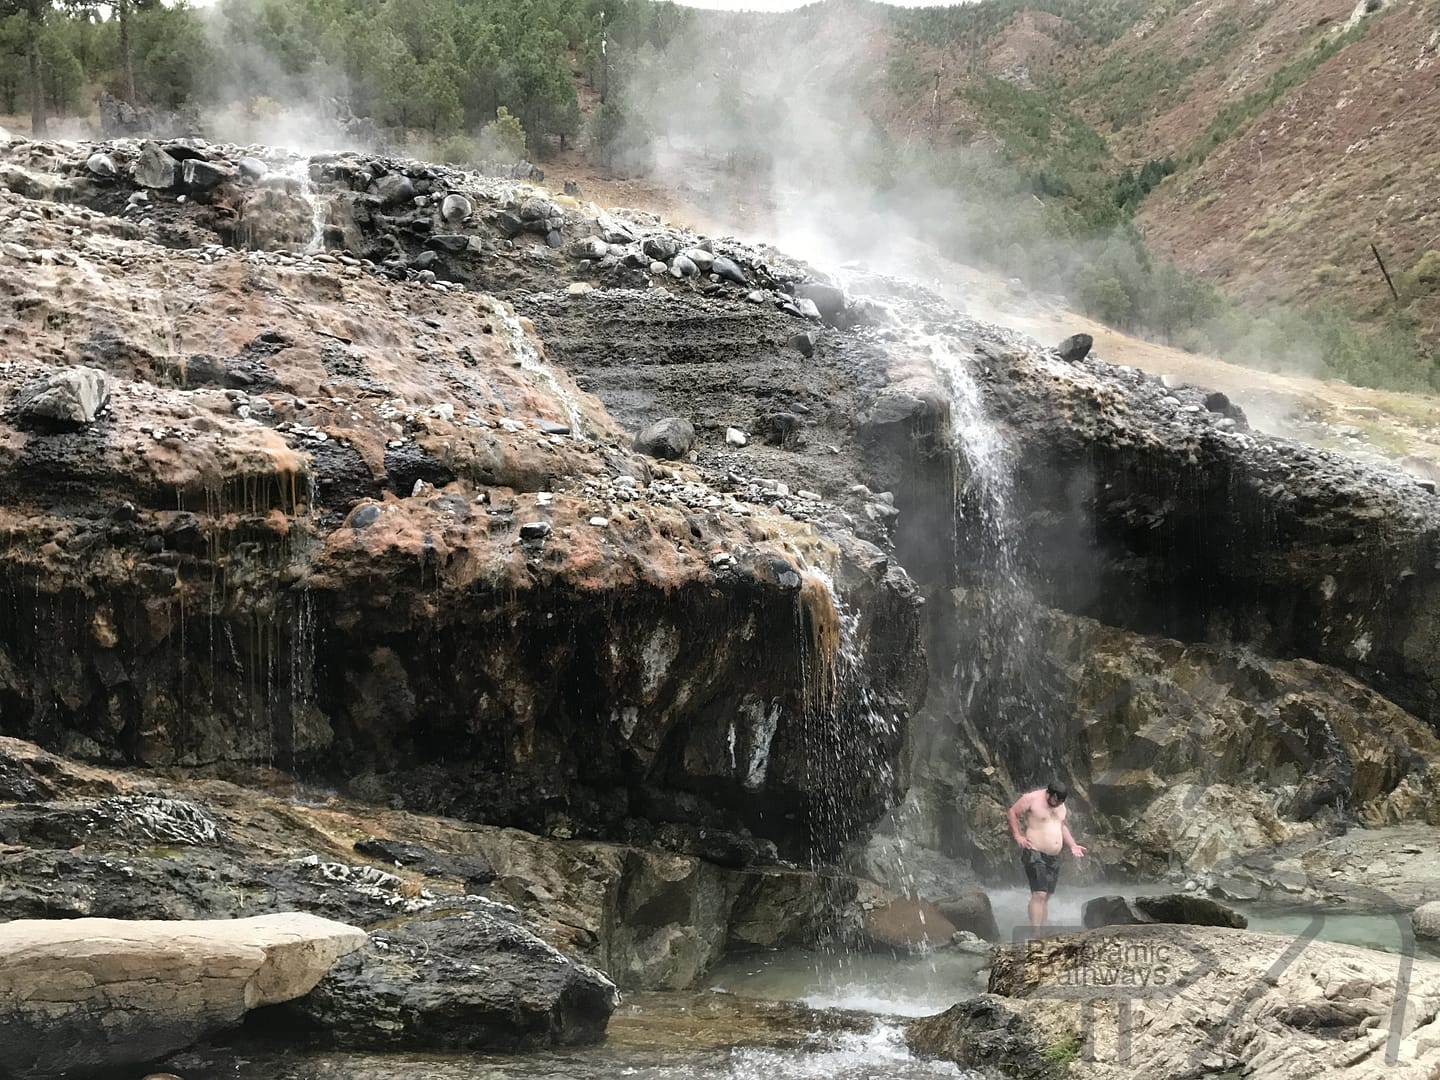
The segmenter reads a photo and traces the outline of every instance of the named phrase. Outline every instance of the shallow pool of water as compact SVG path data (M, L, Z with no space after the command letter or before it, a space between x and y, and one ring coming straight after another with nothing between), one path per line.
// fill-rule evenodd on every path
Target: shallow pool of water
M917 956L895 956L889 953L785 952L730 958L715 969L707 981L709 986L746 998L800 1003L817 1010L850 1010L889 1016L912 1017L939 1013L961 999L985 991L984 971L989 965L988 956L948 951Z

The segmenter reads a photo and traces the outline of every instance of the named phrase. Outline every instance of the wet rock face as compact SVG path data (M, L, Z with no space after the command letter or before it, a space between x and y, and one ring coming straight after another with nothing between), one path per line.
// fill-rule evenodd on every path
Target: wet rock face
M1148 878L1178 866L1193 874L1229 875L1249 853L1281 850L1283 845L1318 841L1357 822L1372 826L1434 820L1440 765L1440 741L1424 723L1348 675L1310 662L1265 660L1249 652L1137 635L1052 611L1028 617L1030 663L1023 670L1026 686L1047 688L1019 713L1005 707L1003 681L977 690L982 700L981 739L1014 774L1070 779L1077 836L1092 847L1087 860ZM1013 846L1004 825L1005 796L980 795L983 783L956 797L962 816L947 823L951 849L998 873L1012 874ZM968 784L960 765L938 769L953 791ZM962 607L958 622L983 627L986 611L968 620ZM1003 728L990 726L1008 717L1016 722Z
M1088 360L1067 366L1063 379L1040 364L1018 359L985 384L986 398L1016 445L1016 514L1027 560L1040 569L1035 585L1042 601L1117 626L1189 640L1230 641L1273 656L1302 656L1348 671L1433 725L1440 725L1440 686L1434 613L1440 590L1440 504L1410 476L1380 472L1330 452L1246 432L1228 402L1194 388L1170 390L1149 376Z
M907 1028L907 1043L918 1056L948 1060L968 1069L981 1069L1019 1080L1055 1080L1062 1075L1041 1033L994 995L983 995L958 1003L942 1014L912 1021Z
M710 830L709 854L743 863L749 832L795 855L833 850L899 797L906 717L924 693L916 595L904 574L813 489L801 500L781 481L717 480L713 464L651 472L601 405L548 362L528 323L506 304L396 269L397 285L354 256L236 255L211 244L176 255L108 236L87 248L96 275L82 280L67 261L27 253L13 289L36 291L6 343L98 368L111 381L110 409L79 431L38 432L0 425L0 480L7 537L0 575L0 701L5 729L87 758L184 766L237 760L294 766L368 797L567 835L627 839L671 823ZM291 178L242 169L212 147L118 147L116 162L164 167L161 155L207 188L200 206L158 192L151 228L182 244L201 230L230 238L274 202L259 244L286 245L312 224ZM319 180L347 189L332 210L353 212L339 232L410 250L424 244L447 195L434 174L318 161ZM557 281L538 232L509 258L476 265L479 250L494 254L493 195L475 192L466 244L434 253L505 282ZM20 217L18 196L3 195L37 251L114 220L71 205ZM160 320L176 259L203 304ZM529 196L514 205L524 222L570 228L573 214ZM26 359L0 378L0 408L49 367ZM125 190L92 188L75 173L76 194L106 208L132 207ZM794 506L786 517L766 505L783 498Z
M54 730L42 703L59 699L67 712L58 747L87 756L180 765L224 761L278 761L366 794L384 792L410 808L573 835L624 837L636 822L678 822L766 835L789 850L824 849L846 838L896 796L902 729L853 698L839 683L803 691L812 642L836 631L833 609L812 607L796 588L784 604L770 604L765 583L739 581L662 593L642 586L616 592L603 607L569 589L538 590L519 603L457 605L439 613L414 605L396 582L308 595L260 621L191 610L184 632L142 594L111 595L104 619L74 626L74 610L91 610L81 596L63 595L38 607L40 635L9 642L3 654L12 668L33 674L4 685L11 730L39 738ZM818 760L807 727L823 714L841 742ZM901 675L914 663L901 646L890 659ZM835 801L834 777L846 778L848 798ZM815 822L814 829L780 825L788 819ZM65 642L64 654L41 648Z

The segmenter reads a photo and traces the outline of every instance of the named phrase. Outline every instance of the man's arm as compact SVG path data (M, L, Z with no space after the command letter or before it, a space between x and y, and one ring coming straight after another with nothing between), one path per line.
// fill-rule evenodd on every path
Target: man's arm
M1069 845L1072 855L1079 857L1083 857L1086 853L1086 849L1077 843L1069 830L1068 823L1062 823L1062 836L1065 842Z
M1017 844L1023 849L1031 846L1024 834L1020 822L1021 815L1028 814L1028 809L1025 805L1027 796L1023 795L1009 808L1008 818L1012 836Z

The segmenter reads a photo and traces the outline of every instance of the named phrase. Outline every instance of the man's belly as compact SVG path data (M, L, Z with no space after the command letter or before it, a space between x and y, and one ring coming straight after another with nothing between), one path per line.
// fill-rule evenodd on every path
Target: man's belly
M1025 834L1032 847L1047 854L1057 854L1063 846L1063 838L1060 824L1056 822L1030 824Z

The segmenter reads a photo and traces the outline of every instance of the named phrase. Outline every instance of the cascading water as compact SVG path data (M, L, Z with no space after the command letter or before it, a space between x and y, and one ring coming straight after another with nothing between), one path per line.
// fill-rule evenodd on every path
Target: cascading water
M310 207L310 235L302 249L303 254L315 254L325 251L325 228L327 217L326 207L311 176L309 158L302 157L289 162L279 171L280 175L296 181L295 193Z
M579 404L568 387L557 378L553 370L542 360L512 307L502 300L494 299L491 303L491 310L503 327L514 356L519 360L522 369L540 378L552 393L565 407L572 439L579 440L585 439L583 419Z

